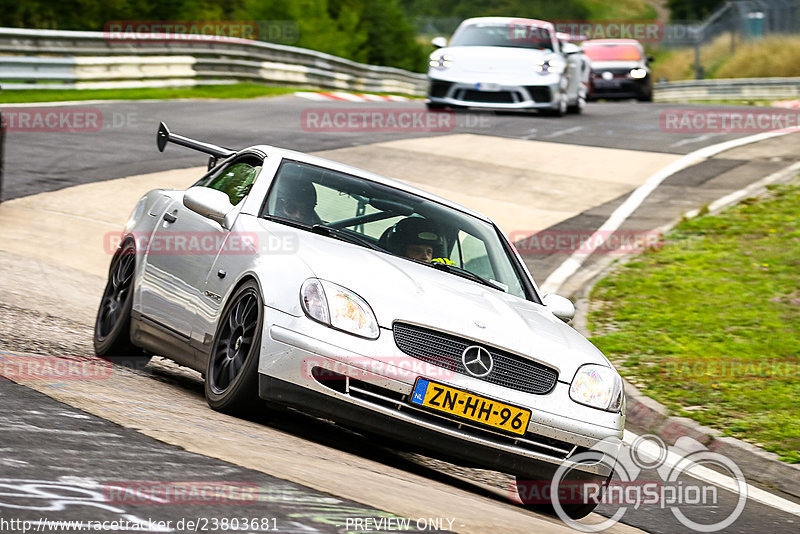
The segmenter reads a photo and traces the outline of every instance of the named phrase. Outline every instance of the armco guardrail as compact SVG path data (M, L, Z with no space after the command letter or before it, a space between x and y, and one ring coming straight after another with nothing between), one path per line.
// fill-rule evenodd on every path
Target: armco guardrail
M800 78L743 78L741 79L722 79L694 80L657 83L654 88L654 100L662 102L682 102L712 100L764 100L795 99L800 97Z
M415 94L424 94L427 80L424 75L393 68L362 64L320 52L294 47L234 38L192 39L179 40L174 36L154 34L132 38L111 38L105 32L88 32L0 28L0 77L4 89L87 88L110 88L207 84L212 83L259 82L282 85L296 85L316 88Z

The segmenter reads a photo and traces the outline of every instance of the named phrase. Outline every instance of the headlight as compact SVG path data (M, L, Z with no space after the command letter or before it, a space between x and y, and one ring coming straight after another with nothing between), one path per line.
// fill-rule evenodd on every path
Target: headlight
M561 59L557 57L551 57L534 64L534 71L543 74L559 74L563 72L567 64Z
M311 277L302 284L300 294L301 306L309 318L337 329L362 337L373 339L377 339L379 335L379 330L375 316L368 304L363 299L353 292L336 284Z
M429 65L430 67L439 69L444 70L452 66L452 59L449 55L445 54L435 54L430 55Z
M635 68L630 71L630 77L636 79L641 79L646 77L647 75L647 70L643 68Z
M613 412L619 412L622 406L624 396L622 380L614 369L599 365L590 364L580 367L572 381L569 392L570 398L574 401L591 407Z

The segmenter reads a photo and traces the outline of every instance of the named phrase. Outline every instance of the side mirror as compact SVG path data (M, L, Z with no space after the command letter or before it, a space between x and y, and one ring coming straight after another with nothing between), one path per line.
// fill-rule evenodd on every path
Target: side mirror
M554 294L546 294L543 298L543 303L550 312L558 318L567 323L573 319L575 314L575 308L572 302L567 298Z
M441 36L433 38L431 42L434 47L438 48L442 48L447 47L447 39L444 37Z
M217 190L200 186L196 186L188 189L184 194L183 199L183 203L188 209L220 224L223 228L230 229L233 222L232 212L234 208L227 194Z
M562 43L562 52L566 55L570 55L577 54L583 51L576 45L572 43Z
M655 57L651 55L650 56L646 56L646 61L648 64L655 61Z

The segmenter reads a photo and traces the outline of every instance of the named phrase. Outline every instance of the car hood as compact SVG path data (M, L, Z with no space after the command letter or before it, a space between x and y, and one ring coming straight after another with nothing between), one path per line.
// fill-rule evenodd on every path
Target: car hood
M516 353L558 369L560 381L570 382L580 364L595 363L610 366L608 360L584 337L550 313L544 306L512 296L473 281L408 260L327 237L302 232L298 253L318 278L338 284L355 292L370 304L382 329L391 329L394 321L413 323L478 341Z
M459 46L442 49L440 53L448 56L454 65L443 73L448 76L460 74L469 75L482 74L496 77L511 76L518 78L522 75L535 75L534 65L553 55L553 52L540 50L512 47L482 46Z

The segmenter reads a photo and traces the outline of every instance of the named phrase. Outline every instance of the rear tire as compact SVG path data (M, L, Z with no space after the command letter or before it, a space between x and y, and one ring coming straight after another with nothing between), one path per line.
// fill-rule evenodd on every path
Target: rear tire
M130 366L144 366L151 357L134 345L130 337L131 325L131 314L133 298L133 285L136 263L136 250L134 244L128 240L117 252L112 259L107 282L95 322L93 341L95 354L112 362Z
M258 365L264 316L263 302L257 282L250 280L237 289L226 305L220 317L207 364L205 378L205 395L209 406L215 410L234 415L240 415L250 413L262 405L258 396Z

